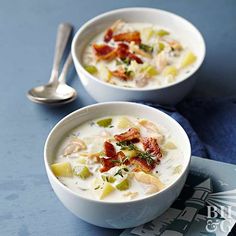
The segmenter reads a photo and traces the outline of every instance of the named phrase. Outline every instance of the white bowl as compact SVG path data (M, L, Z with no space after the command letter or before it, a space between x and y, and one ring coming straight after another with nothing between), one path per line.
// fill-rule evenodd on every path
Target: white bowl
M72 55L76 70L84 87L91 96L98 102L111 101L145 101L154 102L162 104L177 104L192 88L197 77L192 75L200 68L205 56L205 44L201 33L189 22L183 18L167 11L149 8L125 8L108 12L100 15L92 19L83 25L76 34L72 43ZM180 80L169 85L158 88L149 89L141 88L129 88L121 87L104 82L90 74L82 67L82 57L84 49L92 39L94 37L103 31L118 19L122 19L127 22L140 22L156 24L162 26L162 27L171 29L176 32L184 38L187 44L193 50L197 57L196 65L190 74L184 74Z
M148 106L135 103L121 102L111 102L92 105L78 110L65 117L51 131L46 141L44 151L44 158L47 174L52 187L57 196L65 206L67 208L77 216L90 223L98 226L110 228L127 228L137 226L152 220L164 212L171 205L181 192L187 176L190 162L191 149L189 140L183 128L173 119L164 113ZM54 161L56 149L61 140L67 132L78 126L82 123L89 120L105 116L119 115L122 114L146 118L152 121L156 122L168 129L174 130L174 134L173 138L180 147L183 153L184 166L183 167L183 172L174 183L159 192L144 198L122 202L110 202L88 199L74 192L62 184L54 175L50 168L50 166Z

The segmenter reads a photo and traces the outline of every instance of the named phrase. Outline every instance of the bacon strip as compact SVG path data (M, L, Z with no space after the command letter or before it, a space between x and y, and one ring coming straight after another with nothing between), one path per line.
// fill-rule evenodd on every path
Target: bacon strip
M104 144L104 151L106 156L112 158L116 157L116 151L112 143L111 143L107 141L105 141Z
M131 54L130 52L128 57L132 60L134 60L139 64L143 64L143 62L139 57L132 53Z
M129 47L128 45L124 43L120 43L119 45L118 43L117 54L117 55L119 58L125 60L123 59L129 58L131 60L135 60L138 64L142 64L143 62L139 57L129 51Z
M157 139L151 137L147 138L148 137L144 138L141 141L145 150L146 151L150 153L151 154L156 157L157 160L161 160L159 159L163 156L162 155L160 148L158 144Z
M104 172L107 171L113 167L120 164L118 162L118 157L116 153L116 151L113 145L109 142L105 141L104 144L104 149L105 155L109 158L102 158L100 159L103 166L102 167L100 170L100 172Z
M138 141L140 137L140 133L139 130L136 128L131 128L126 132L122 133L118 135L115 135L114 137L118 142L125 141L130 141L137 140L138 138Z
M132 159L131 157L130 163L134 165L135 165L136 169L135 167L135 171L141 171L148 172L152 171L155 167L156 166L156 162L152 162L154 163L151 165L148 164L145 159L142 159L138 157L133 157Z
M106 31L105 35L104 36L104 41L108 43L112 38L115 31L117 31L117 29L122 23L123 25L123 21L119 19L120 20L115 21Z
M97 45L99 44L93 44L93 48L96 56L97 56L98 59L105 60L111 60L115 58L117 56L116 49L105 44Z
M132 42L132 41L136 43L134 44L140 44L141 42L140 32L136 31L133 32L121 33L113 36L114 41L119 41Z
M111 70L112 75L121 79L125 81L132 79L131 78L131 77L127 75L123 69L118 70L112 71Z
M130 52L129 51L129 46L127 44L123 43L119 43L118 45L117 52L117 56L122 59L126 59L128 56Z
M113 31L110 27L106 32L104 36L104 41L107 43L112 39L113 35Z

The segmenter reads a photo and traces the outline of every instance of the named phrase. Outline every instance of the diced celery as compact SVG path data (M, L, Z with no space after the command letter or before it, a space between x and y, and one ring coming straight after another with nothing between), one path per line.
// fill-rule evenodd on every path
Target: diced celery
M104 182L105 181L110 183L114 183L116 180L116 178L112 176L101 175L103 176L101 176Z
M144 40L145 41L149 41L153 35L154 34L154 30L150 27L146 28L144 28L141 33L141 35Z
M161 29L157 31L157 35L161 37L171 34L167 31L162 29Z
M82 170L81 171L77 173L78 172L74 171L74 174L78 176L82 179L86 179L92 175L92 174L88 168L87 166L84 166Z
M97 72L97 68L95 66L91 65L86 65L84 66L85 70L86 70L91 74L96 74Z
M160 42L158 44L158 53L162 52L163 51L165 47L164 43Z
M123 191L129 189L129 181L127 177L126 179L125 179L118 184L116 186L117 189L121 191Z
M113 192L115 189L109 182L105 182L105 183L103 187L102 192L100 196L100 199L103 199Z
M105 119L104 119L97 121L97 124L101 127L107 127L111 125L112 119L113 118L107 118Z
M186 67L195 62L197 58L194 53L190 52L188 52L184 57L181 63L181 68L182 68Z
M60 177L72 177L73 175L71 164L68 162L63 162L59 163L56 163L51 165L51 169L55 176Z
M118 121L118 125L117 123L118 128L122 128L120 129L126 128L130 128L134 126L134 124L126 117L120 117Z
M176 67L172 66L168 66L164 69L163 74L165 76L169 76L170 75L174 77L178 74L178 69L177 71Z

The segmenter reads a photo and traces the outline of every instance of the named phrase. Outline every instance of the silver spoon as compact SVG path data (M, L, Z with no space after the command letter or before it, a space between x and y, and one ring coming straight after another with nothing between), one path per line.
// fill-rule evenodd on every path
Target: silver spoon
M70 86L66 85L65 79L69 68L72 63L72 58L71 53L67 58L62 70L60 77L58 78L59 70L59 66L70 35L72 28L71 24L65 23L61 23L58 28L57 36L53 66L50 79L48 84L33 88L28 91L27 97L32 101L37 103L41 103L54 105L58 105L67 103L72 101L76 98L77 92Z

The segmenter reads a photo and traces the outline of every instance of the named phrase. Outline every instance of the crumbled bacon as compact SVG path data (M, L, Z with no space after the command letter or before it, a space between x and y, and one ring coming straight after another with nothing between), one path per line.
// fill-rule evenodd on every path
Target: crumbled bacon
M107 171L113 167L120 164L118 162L118 157L115 149L113 145L109 142L105 141L104 144L104 152L107 158L100 158L102 165L102 169L101 167L100 172L104 172Z
M136 128L131 128L126 132L122 133L118 135L115 135L114 137L118 142L125 141L139 140L140 136L140 133L138 129Z
M112 39L113 35L113 31L110 27L106 32L104 36L104 41L107 43Z
M117 56L122 59L126 59L128 56L130 52L129 51L129 46L127 44L123 43L119 43L118 45L117 52Z
M136 43L134 44L140 44L141 42L140 32L136 31L133 32L121 33L113 36L114 41L119 41L132 42L132 41Z
M133 157L133 159L132 157L130 161L131 163L131 164L135 165L136 169L135 167L135 171L140 171L149 172L153 170L155 168L156 164L154 161L151 165L149 164L148 164L146 160L138 157Z
M124 43L119 43L121 44L118 44L117 52L117 56L121 59L123 60L127 58L129 58L131 60L135 60L138 64L142 64L143 62L139 57L129 51L129 47L128 45Z
M134 60L139 64L143 64L143 63L142 59L135 55L136 54L130 53L129 52L129 56L128 54L129 59Z
M125 81L132 79L131 78L131 76L128 76L125 72L125 70L121 69L117 70L111 71L112 75L121 79Z
M115 58L117 56L116 49L105 44L97 45L99 44L93 44L93 48L98 59L107 60L111 60Z
M162 154L160 148L158 144L157 139L150 137L149 138L145 137L147 138L142 138L141 142L142 142L144 149L151 154L156 157L157 161L158 159L159 161L162 156Z
M104 144L104 152L106 156L112 158L116 157L116 151L112 143L111 143L107 141L105 141Z

